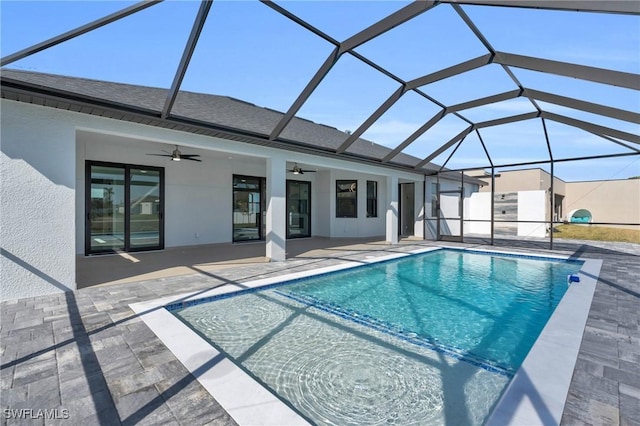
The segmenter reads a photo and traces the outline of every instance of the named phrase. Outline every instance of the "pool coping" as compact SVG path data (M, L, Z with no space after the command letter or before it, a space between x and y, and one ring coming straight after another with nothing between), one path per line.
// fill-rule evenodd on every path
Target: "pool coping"
M443 245L439 247L422 248L403 253L369 257L313 270L294 273L237 284L227 284L207 290L174 295L129 305L132 309L238 424L287 425L308 424L307 420L221 353L166 309L167 305L199 300L237 292L339 271L442 249L508 255L524 256L530 258L561 260L571 259L584 262L580 272L581 283L571 285L520 368L509 384L490 415L487 424L516 424L552 421L559 425L562 414L595 287L602 264L602 260L584 259L574 259L567 256L539 255L514 251L488 250L477 250ZM577 297L579 306L587 305L582 309L576 309L573 303L565 303L570 291L572 299ZM542 406L543 416L535 415ZM575 355L567 358L567 353ZM560 319L554 319L558 313Z

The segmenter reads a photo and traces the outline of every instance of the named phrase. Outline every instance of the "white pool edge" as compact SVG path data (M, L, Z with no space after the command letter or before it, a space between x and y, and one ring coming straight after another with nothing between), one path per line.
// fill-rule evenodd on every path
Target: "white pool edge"
M365 264L374 263L440 249L438 248L426 248L407 253L398 253L368 258L363 260L346 262L332 266L299 272L237 284L226 284L208 290L174 295L128 305L199 382L239 425L309 425L306 420L203 339L199 335L164 308L168 304L200 299L239 291L306 277L353 268Z
M132 309L187 369L239 425L308 425L306 420L203 339L199 335L164 308L168 304L200 299L317 275L427 252L439 250L439 246L346 262L336 265L237 284L225 284L208 290L174 295L129 305ZM550 424L559 424L564 406L602 261L589 259L578 259L585 262L580 271L581 281L570 286L522 365L510 383L487 421L487 425ZM565 260L568 256L542 255L509 251L452 247L443 247L452 249ZM576 298L575 303L565 301Z
M580 282L571 284L539 336L534 345L506 389L486 422L486 426L526 425L559 425L561 420L590 308L603 260L585 259L578 259L584 261L579 274Z

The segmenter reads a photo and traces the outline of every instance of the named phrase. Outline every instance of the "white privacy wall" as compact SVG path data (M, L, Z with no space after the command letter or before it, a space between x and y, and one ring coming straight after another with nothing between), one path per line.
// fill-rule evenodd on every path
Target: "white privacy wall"
M465 222L465 233L474 234L483 234L490 235L491 231L491 192L476 192L464 200L465 204L464 213L466 219L474 220L474 221ZM475 222L475 220L484 220L485 222Z
M537 190L533 191L518 191L518 221L545 221L546 213L546 191L542 190ZM546 223L518 223L518 236L546 237Z
M1 249L0 272L0 299L8 300L75 289L75 131L67 119L74 113L66 113L49 108L2 100L2 110L0 126L1 153L0 166L0 239Z
M514 219L521 221L545 221L546 211L547 193L543 190L537 190L533 191L521 191L514 193L517 204L517 216L514 215ZM474 193L469 198L465 199L465 219L484 220L491 220L491 192L480 192ZM517 223L517 236L546 237L546 223ZM491 231L490 222L465 222L465 232L476 234L490 235ZM499 210L495 217L499 219ZM497 205L496 210L501 209Z

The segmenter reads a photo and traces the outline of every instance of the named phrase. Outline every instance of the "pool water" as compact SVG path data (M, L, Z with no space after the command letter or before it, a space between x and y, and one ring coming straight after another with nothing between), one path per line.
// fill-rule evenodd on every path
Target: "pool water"
M315 424L482 424L512 376L524 359L567 288L567 275L579 271L581 263L541 260L510 256L492 256L452 250L437 251L303 280L259 291L247 291L172 312L306 418Z

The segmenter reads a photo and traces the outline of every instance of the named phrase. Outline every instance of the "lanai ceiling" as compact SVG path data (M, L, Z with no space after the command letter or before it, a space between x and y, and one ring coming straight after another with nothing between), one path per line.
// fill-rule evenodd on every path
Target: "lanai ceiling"
M416 170L430 162L451 168L510 167L578 159L601 159L640 155L640 1L563 0L559 1L510 0L454 0L399 2L164 2L144 1L66 29L58 35L7 54L3 46L2 67L40 70L41 64L65 60L68 54L60 48L86 37L98 49L113 53L116 63L132 75L140 75L135 84L164 87L167 92L163 107L155 112L160 120L171 120L178 91L186 90L227 95L283 112L273 129L259 136L267 141L283 141L281 136L295 115L343 130L345 139L332 153L348 157L357 138L369 139L392 149L383 156L369 159L374 162L391 164L400 153L420 158ZM171 25L155 43L171 38L182 47L171 54L167 46L163 68L146 69L147 79L126 65L130 57L117 63L118 44L139 44L140 52L157 51L147 40L125 39L120 21L170 19ZM86 3L67 2L65 7L86 8ZM18 36L4 33L2 38Z

